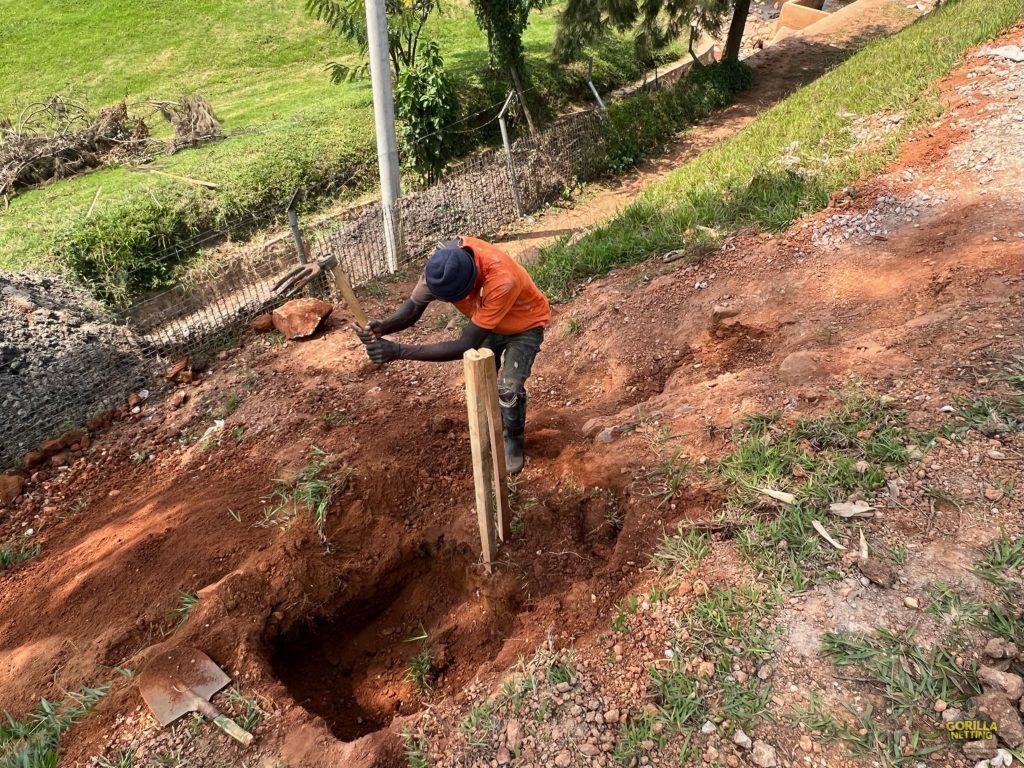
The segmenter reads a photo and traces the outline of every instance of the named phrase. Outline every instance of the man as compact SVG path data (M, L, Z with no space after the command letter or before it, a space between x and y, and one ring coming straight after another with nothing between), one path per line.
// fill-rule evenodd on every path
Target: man
M480 239L463 237L439 248L428 260L423 273L410 298L394 313L383 320L370 321L366 329L356 329L373 363L385 363L397 359L442 362L460 359L467 350L485 347L493 350L499 374L498 385L502 415L507 470L513 474L520 472L524 464L523 452L527 399L525 384L543 340L544 330L550 319L549 302L522 266L502 250ZM382 337L410 328L419 320L429 303L436 300L452 303L469 321L459 339L424 345L399 344Z

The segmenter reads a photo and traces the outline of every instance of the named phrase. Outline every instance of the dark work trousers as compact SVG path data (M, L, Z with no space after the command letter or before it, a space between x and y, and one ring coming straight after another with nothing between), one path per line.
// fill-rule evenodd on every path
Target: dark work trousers
M491 333L484 339L483 346L493 351L498 372L499 401L503 409L515 409L521 399L525 402L525 383L531 371L534 361L543 341L544 328L535 328L515 334L507 335Z

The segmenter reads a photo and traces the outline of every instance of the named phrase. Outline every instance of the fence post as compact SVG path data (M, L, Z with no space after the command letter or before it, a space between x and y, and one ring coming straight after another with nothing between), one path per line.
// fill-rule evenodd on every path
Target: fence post
M604 103L599 94L592 80L592 73L593 57L591 56L588 62L588 66L587 83L599 107L603 110L606 108Z
M505 150L513 195L516 208L517 217L521 217L524 215L522 202L518 185L505 116L510 106L512 98L515 94L515 90L511 90L499 114L498 118Z
M508 492L497 390L496 369L493 352L487 349L467 351L463 357L467 399L468 420L472 453L477 516L480 530L484 566L487 573L492 573L492 564L496 556L496 538L506 542L510 536L510 516L508 504Z
M299 261L302 265L308 262L308 253L304 244L298 222L296 207L301 195L301 187L296 189L287 207L287 212L289 224L295 245Z

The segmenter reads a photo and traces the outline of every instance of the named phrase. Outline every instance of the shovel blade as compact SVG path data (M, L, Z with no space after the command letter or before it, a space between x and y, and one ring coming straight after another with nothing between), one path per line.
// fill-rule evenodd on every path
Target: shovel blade
M166 726L184 715L197 710L200 701L207 700L230 683L230 678L205 654L192 648L175 648L161 653L149 662L139 678L139 684L141 696L161 726Z

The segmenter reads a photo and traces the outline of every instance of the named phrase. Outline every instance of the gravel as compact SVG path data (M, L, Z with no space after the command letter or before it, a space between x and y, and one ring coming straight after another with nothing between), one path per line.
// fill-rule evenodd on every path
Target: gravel
M69 429L82 426L90 417L123 401L131 391L144 385L146 368L138 344L126 329L113 323L88 297L53 277L0 273L0 411L5 415L0 428L0 467L16 464L23 453L38 446L40 442Z
M838 248L848 241L861 241L886 238L891 230L904 223L914 223L929 209L945 202L940 196L917 190L905 199L894 195L884 195L877 197L874 205L867 212L836 213L813 225L812 240L817 245Z

